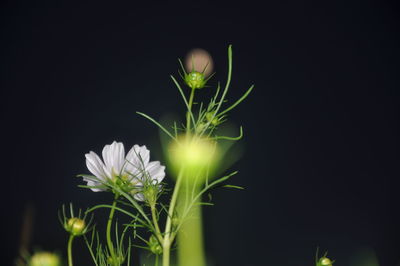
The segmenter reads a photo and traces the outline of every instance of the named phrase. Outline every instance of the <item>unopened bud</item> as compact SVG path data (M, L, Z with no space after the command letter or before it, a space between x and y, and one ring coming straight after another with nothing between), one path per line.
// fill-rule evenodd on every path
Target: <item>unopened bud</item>
M195 89L199 89L203 88L206 84L207 81L204 74L196 71L193 71L185 75L185 82L190 88Z
M115 257L115 258L111 256L108 257L107 260L108 265L112 266L117 265L121 265L124 261L124 257L120 255L118 256Z
M85 231L85 229L86 225L84 220L74 217L72 218L70 218L67 223L67 231L76 236L78 235L82 235Z
M206 125L206 123L201 122L197 125L196 129L196 133L200 133L205 129Z
M155 204L156 203L158 190L157 189L154 185L149 185L144 189L143 194L145 198L146 201L151 205Z
M177 217L173 217L172 219L172 223L173 227L177 227L179 224L179 219Z
M333 262L328 258L324 256L325 257L320 258L317 265L320 266L332 266L333 264Z
M158 255L162 254L163 250L157 239L154 235L151 235L149 241L149 247L152 253Z
M210 123L215 126L219 124L219 121L217 117L215 117L213 112L210 112L206 114L206 120L207 118L208 122L212 122Z

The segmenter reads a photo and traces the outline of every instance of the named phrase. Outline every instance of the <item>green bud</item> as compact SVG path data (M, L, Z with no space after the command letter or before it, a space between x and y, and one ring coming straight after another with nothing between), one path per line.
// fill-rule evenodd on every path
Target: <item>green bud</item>
M86 224L84 220L74 217L73 217L69 219L68 220L66 227L66 230L72 234L76 236L84 234L86 230Z
M203 88L206 84L207 81L204 74L196 71L193 71L185 75L184 80L185 82L190 88L195 89L199 89Z
M31 257L29 262L29 266L61 266L61 261L59 256L53 253L47 252L37 252Z
M158 255L162 254L163 250L160 244L155 235L151 235L148 244L151 251L153 253L157 255Z
M207 124L202 122L198 124L196 128L196 133L201 133L204 129L206 125Z

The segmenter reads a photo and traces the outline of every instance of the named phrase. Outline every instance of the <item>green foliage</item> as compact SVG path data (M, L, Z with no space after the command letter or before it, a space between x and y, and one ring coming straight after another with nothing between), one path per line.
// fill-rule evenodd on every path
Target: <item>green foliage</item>
M222 109L223 105L227 102L227 96L229 89L232 76L232 48L231 44L228 48L228 74L225 87L221 95L221 90L220 83L218 83L214 96L210 99L208 103L200 102L197 104L199 107L197 113L193 109L190 101L178 81L171 74L171 78L176 86L184 102L189 118L191 124L193 124L193 128L185 128L179 129L174 125L175 132L171 132L154 119L144 113L138 112L137 113L151 121L172 139L176 140L181 133L190 130L201 136L206 135L209 137L216 139L224 139L236 141L242 138L243 134L242 126L240 129L240 137L219 136L213 135L214 131L222 124L227 121L227 116L229 112L235 108L247 98L254 88L254 85L250 86L241 97L232 104L227 106L225 109ZM179 61L184 72L183 80L188 86L193 89L190 85L188 85L185 76L189 74L186 73L180 60ZM213 76L211 75L206 81L207 81Z
M149 173L145 172L141 173L142 179L140 187L132 183L134 176L126 176L116 172L112 177L103 180L93 175L78 175L86 181L97 185L80 185L80 187L109 192L115 195L112 204L96 204L84 212L83 222L88 215L100 209L108 210L109 214L105 236L106 242L102 242L102 234L95 228L91 227L92 231L90 237L84 234L84 240L95 265L99 266L112 265L110 266L130 265L131 247L142 248L155 256L155 260L158 265L158 257L162 255L163 266L169 266L171 248L178 233L184 223L188 220L192 210L201 206L209 206L214 204L210 201L202 201L203 196L210 193L211 189L218 187L241 189L243 187L223 184L238 172L236 171L215 179L213 168L219 166L226 150L217 157L212 157L212 163L205 160L192 162L210 156L210 149L200 149L200 155L191 150L178 159L183 162L179 167L173 178L176 182L170 199L167 203L161 201L162 196L171 191L166 184L154 182ZM206 142L199 141L200 145L207 142L212 147L218 147L220 141L228 141L233 142L239 140L243 137L243 129L240 125L238 136L234 137L217 134L219 127L227 121L229 113L248 97L255 85L251 85L238 100L228 105L227 97L232 77L232 46L228 46L228 77L222 91L219 81L214 94L207 102L195 102L195 90L205 88L212 75L205 79L204 73L207 67L201 72L193 70L187 74L180 60L179 61L183 72L181 76L185 85L189 87L190 95L186 94L177 80L171 75L172 81L176 86L186 108L186 124L178 127L179 123L174 122L172 127L166 127L150 116L141 112L136 113L155 124L178 147L189 141L206 140ZM71 206L71 216L67 220L63 206L63 220L60 214L60 220L64 228L72 235L69 242L72 247L73 236L87 233L89 226L85 224L79 230L81 211L76 219ZM129 219L129 223L119 224L114 219L114 215L122 215ZM193 164L195 168L190 169L189 164ZM186 154L191 158L185 158ZM163 224L164 230L160 229Z

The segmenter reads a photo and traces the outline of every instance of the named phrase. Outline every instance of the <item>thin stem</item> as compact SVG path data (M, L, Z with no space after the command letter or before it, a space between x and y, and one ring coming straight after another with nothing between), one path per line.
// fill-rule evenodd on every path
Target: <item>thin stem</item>
M84 239L89 251L93 261L94 262L96 266L98 266L97 259L96 261L96 256L94 254L92 247L93 243L93 239L94 235L92 235L92 240L90 245L85 235L84 238Z
M190 120L192 112L191 110L192 108L194 96L195 89L193 88L192 88L190 96L188 105L188 109L186 118L187 122L186 125L186 129L187 135L190 131Z
M182 167L178 175L177 181L175 185L168 212L168 215L165 228L165 234L163 244L163 266L169 266L170 264L170 249L173 239L173 237L171 237L172 233L172 221L174 214L174 212L179 191L183 177L183 169Z
M138 114L146 118L155 124L170 137L175 140L175 137L166 129L161 124L151 117L145 114L140 112L135 112Z
M68 256L68 266L73 266L72 255L72 246L73 240L75 236L72 234L71 233L68 241L68 246L67 250Z
M154 224L155 232L159 242L162 244L163 243L163 239L159 225L157 220L156 209L154 204L151 204L151 211L152 219Z
M177 87L180 93L187 108L189 109L189 105L181 87L174 77L171 74L171 77L173 81ZM195 120L193 114L191 114L191 118L193 123L195 123Z
M117 258L116 258L113 245L111 238L111 230L112 222L116 207L118 196L116 193L112 206L112 207L110 211L109 217L106 230L106 235L108 248L110 252L111 258L115 263Z
M143 210L143 208L138 204L136 200L135 200L128 194L120 189L116 188L114 188L117 194L124 196L137 210L142 216L146 221L149 226L153 226L150 224L152 224L150 220Z

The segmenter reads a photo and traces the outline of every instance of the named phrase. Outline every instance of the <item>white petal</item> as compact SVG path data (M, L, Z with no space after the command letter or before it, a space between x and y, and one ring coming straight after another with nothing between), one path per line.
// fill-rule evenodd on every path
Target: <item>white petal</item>
M164 179L165 175L165 166L160 165L160 162L158 161L153 161L149 163L146 169L146 170L150 176L151 180L156 180L158 184L159 183Z
M123 166L124 162L125 153L123 144L119 142L114 141L111 145L106 145L103 149L102 154L105 165L106 171L109 177L111 177L113 173L118 174L120 174Z
M97 188L93 188L99 186L101 185L100 183L89 180L85 180L87 181L87 186L94 187L92 188L89 188L94 192L100 192L105 190Z
M140 201L144 201L145 199L143 194L141 193L135 193L137 194L133 194L135 195L133 196L135 200Z
M85 154L86 159L86 163L87 167L91 173L101 180L105 180L106 179L106 175L103 169L104 165L103 163L97 154L92 151L89 152L91 153Z
M122 173L122 169L124 165L125 161L125 153L124 146L122 143L118 143L115 145L114 156L114 167L115 165L117 172L118 170L118 174L120 174Z
M124 172L125 172L132 176L137 177L141 171L140 172L140 167L138 170L138 166L137 157L135 153L133 147L128 153L126 157L126 161L124 167Z
M110 154L110 145L105 145L102 151L102 155L104 162L104 172L108 175L106 176L111 177L112 171L112 156Z
M130 150L127 155L126 157L126 161L124 171L129 173L137 177L141 177L145 168L149 161L150 155L150 151L144 145L140 147L139 145L134 145Z
M150 152L146 147L144 144L143 146L139 147L139 156L141 160L142 164L146 166L149 162L150 156Z

